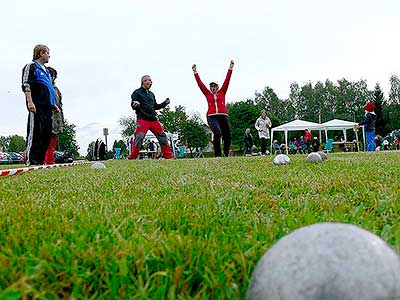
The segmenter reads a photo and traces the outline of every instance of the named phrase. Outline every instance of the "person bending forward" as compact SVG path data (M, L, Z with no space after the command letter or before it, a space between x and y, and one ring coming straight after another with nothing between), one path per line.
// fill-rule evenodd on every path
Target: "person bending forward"
M149 129L156 137L160 144L163 158L169 159L174 157L170 147L168 144L168 140L163 128L159 121L156 111L165 107L170 103L170 99L168 98L160 104L157 103L154 95L150 90L152 83L150 75L146 75L141 78L141 87L133 92L131 96L131 108L136 111L137 119L137 127L134 133L135 139L131 154L127 157L130 159L135 159L137 158L144 139L147 132Z

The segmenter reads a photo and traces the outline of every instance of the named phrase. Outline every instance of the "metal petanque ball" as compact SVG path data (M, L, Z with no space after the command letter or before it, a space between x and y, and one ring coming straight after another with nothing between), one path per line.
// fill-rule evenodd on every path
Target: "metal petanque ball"
M341 299L352 300L400 299L400 257L386 242L372 233L354 225L337 223L321 223L301 228L282 238L264 254L254 269L246 296L246 300L287 300L291 299L302 300L318 300L322 299L337 300Z
M322 159L319 153L315 152L311 152L313 153L308 154L307 158L307 162L315 163L319 163L322 162Z
M323 161L327 160L328 158L327 154L324 152L323 151L319 151L318 153Z
M99 162L96 162L92 164L91 169L105 169L106 167L103 163Z
M273 162L274 165L286 165L291 163L290 159L287 155L283 154L278 154L278 155L274 157Z

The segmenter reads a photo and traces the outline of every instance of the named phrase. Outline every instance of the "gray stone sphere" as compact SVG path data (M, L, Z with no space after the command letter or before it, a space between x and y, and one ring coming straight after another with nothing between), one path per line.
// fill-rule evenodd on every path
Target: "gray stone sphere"
M105 169L106 167L103 163L99 162L96 162L92 164L91 169Z
M278 154L278 155L274 157L273 162L274 165L286 165L291 163L290 159L287 155L283 154Z
M400 259L398 254L383 240L370 232L353 225L336 223L320 223L301 228L282 238L264 254L254 269L246 296L246 300L319 300L323 299L336 300L355 300L400 299Z
M327 154L324 152L323 151L319 151L318 153L323 161L327 160L328 158Z
M311 152L313 153L308 154L307 158L307 162L315 163L319 163L322 162L322 159L319 153L315 152Z

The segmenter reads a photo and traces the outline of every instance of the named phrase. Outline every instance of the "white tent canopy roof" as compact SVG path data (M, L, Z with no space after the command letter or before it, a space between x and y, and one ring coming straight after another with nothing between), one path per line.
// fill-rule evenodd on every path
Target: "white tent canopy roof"
M312 122L301 120L295 120L281 125L271 129L274 131L293 131L309 129L310 130L322 130L326 127L322 124L320 124Z
M352 122L344 120L336 119L332 119L334 120L331 120L322 124L327 130L339 130L350 129L354 129L354 128L357 123Z

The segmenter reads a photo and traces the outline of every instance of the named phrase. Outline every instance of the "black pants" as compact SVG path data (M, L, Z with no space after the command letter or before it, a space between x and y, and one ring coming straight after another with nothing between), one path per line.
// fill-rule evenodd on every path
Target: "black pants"
M261 148L261 152L263 155L266 154L266 146L267 148L266 142L266 138L260 138Z
M27 160L27 164L43 164L44 162L45 156L50 140L52 132L52 109L49 107L44 108L36 106L36 113L30 112L28 116L27 133L27 146L26 150Z
M231 135L230 128L229 119L227 115L213 115L211 116L207 116L207 121L210 128L213 133L214 137L214 149L215 157L219 157L222 156L221 151L221 136L224 143L224 154L227 158L229 155L229 151L231 143Z

